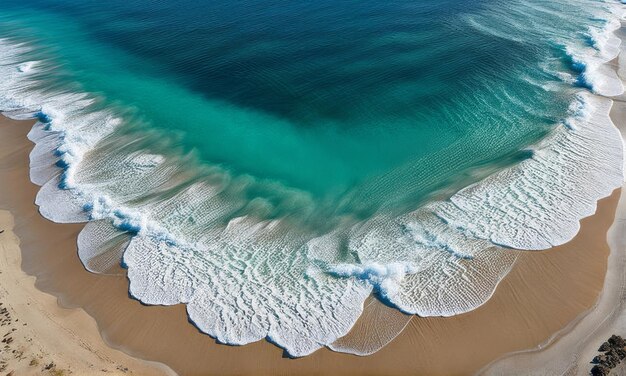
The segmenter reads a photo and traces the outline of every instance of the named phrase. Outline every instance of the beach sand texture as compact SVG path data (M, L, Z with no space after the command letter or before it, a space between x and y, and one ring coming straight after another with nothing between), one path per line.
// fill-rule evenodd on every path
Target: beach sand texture
M99 334L95 321L82 310L61 308L54 296L42 292L35 288L35 278L27 275L21 270L21 255L19 247L19 240L13 232L14 220L9 211L0 210L0 217L0 313L0 334L2 338L0 354L0 374L23 375L34 375L49 374L57 376L74 374L79 375L134 375L167 374L172 372L159 365L137 360L108 346Z

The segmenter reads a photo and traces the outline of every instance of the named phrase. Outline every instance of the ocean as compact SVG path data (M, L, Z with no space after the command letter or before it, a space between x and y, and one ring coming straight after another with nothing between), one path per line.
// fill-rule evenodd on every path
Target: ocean
M190 322L220 342L237 346L266 338L294 356L305 356L347 334L359 317L370 294L403 312L423 316L450 316L473 310L485 302L514 264L518 250L543 250L569 241L578 231L580 219L593 214L597 201L623 183L623 144L609 117L610 97L623 93L622 83L607 64L619 54L619 40L612 35L624 15L624 6L615 0L411 1L260 1L184 0L180 1L4 0L0 15L0 111L12 118L38 120L28 136L36 145L31 155L31 180L42 187L36 201L42 216L59 223L86 223L78 239L80 259L94 273L120 273L120 264L128 275L130 296L144 303L158 305L186 304Z

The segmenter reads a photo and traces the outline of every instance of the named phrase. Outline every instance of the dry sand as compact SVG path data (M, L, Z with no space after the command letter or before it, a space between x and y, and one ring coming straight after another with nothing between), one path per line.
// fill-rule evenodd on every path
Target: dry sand
M76 254L76 237L82 226L53 224L39 216L33 203L37 188L28 181L28 154L32 147L25 136L31 126L27 123L1 119L0 127L0 207L10 210L15 217L15 232L21 241L22 269L28 274L37 277L36 287L57 297L61 306L82 309L95 319L107 343L131 355L164 363L182 375L304 374L379 375L409 374L414 375L471 374L503 354L539 346L583 313L593 307L603 284L609 250L606 240L607 230L613 222L619 191L601 201L595 215L582 221L581 232L569 244L543 252L523 252L512 271L502 282L491 300L473 312L449 318L413 318L405 330L384 349L368 357L360 357L337 353L324 349L302 359L286 359L280 349L264 341L240 347L220 345L209 337L200 333L187 322L184 306L162 307L147 307L128 297L126 277L90 274L83 268ZM70 340L79 344L87 340L96 353L103 353L106 348L91 341L99 334L94 326L74 324L75 318L69 318L66 323L73 333L81 333ZM64 355L69 367L78 367L65 352L59 353L55 342L40 337L38 343L43 353ZM128 357L123 360L114 360L109 366L120 364L140 374L153 374L158 371L140 371L141 362L131 363ZM66 311L57 307L42 306L42 312ZM16 263L6 266L14 273L20 273ZM50 296L40 294L35 300L43 302ZM6 305L19 306L19 301L6 300ZM15 318L27 317L16 310ZM73 309L77 316L83 315L82 311Z
M0 363L0 375L46 375L65 376L73 374L80 375L128 375L165 374L160 366L137 360L106 345L99 334L95 321L83 311L79 309L63 309L58 305L55 297L44 293L35 288L35 278L27 275L21 269L21 256L18 237L12 232L14 223L12 215L8 211L0 210L0 288L0 334L1 338Z

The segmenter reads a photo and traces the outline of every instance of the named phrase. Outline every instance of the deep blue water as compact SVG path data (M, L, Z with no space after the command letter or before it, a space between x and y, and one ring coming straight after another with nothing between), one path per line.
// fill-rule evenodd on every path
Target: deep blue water
M543 39L526 38L520 42L498 37L467 25L466 17L504 6L495 1L395 1L391 2L195 1L173 2L114 1L105 3L86 1L31 1L27 3L8 1L4 11L8 28L25 37L34 37L50 49L87 90L103 93L107 99L132 107L153 126L183 135L180 141L188 148L195 148L203 159L237 172L277 180L287 185L331 198L369 182L402 166L419 164L426 174L399 187L391 186L376 194L376 207L393 195L400 201L419 202L431 192L456 180L466 185L462 172L503 158L506 165L510 155L544 135L565 113L568 96L549 93L528 82L526 76L538 81L554 79L538 68L538 63L554 54ZM445 151L458 142L476 145L469 153L453 156Z

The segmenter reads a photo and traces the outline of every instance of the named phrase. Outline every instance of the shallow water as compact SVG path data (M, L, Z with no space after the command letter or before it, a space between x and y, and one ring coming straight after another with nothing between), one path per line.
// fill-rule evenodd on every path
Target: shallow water
M503 248L542 249L567 241L576 233L579 219L594 212L595 201L622 183L622 144L607 115L611 104L597 95L618 95L623 89L602 64L616 56L616 42L610 35L623 11L614 1L544 2L531 0L504 2L489 1L353 2L163 1L150 5L137 1L30 1L26 4L9 0L0 12L1 64L0 107L8 116L40 118L29 137L38 144L31 155L31 180L43 186L37 200L43 215L58 222L89 222L79 237L79 254L89 271L107 272L120 262L128 269L131 295L148 304L187 303L190 318L200 329L226 343L242 344L267 337L296 356L305 355L345 334L361 313L363 301L373 290L381 300L406 312L424 315L452 315L470 310L485 302L514 262L515 254Z

